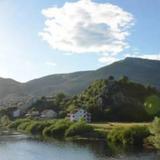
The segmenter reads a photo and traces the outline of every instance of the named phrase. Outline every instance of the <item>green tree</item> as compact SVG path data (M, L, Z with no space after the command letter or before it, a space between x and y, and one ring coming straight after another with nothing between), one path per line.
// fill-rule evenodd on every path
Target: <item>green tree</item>
M155 116L159 114L160 112L160 97L156 95L152 95L152 96L147 97L144 104L146 110L148 114Z
M108 79L109 80L111 81L114 80L114 76L109 76Z
M160 118L156 117L149 128L151 133L153 136L152 136L148 139L152 142L150 143L154 143L153 144L156 148L160 149Z
M124 83L128 83L129 82L129 78L127 76L123 76L120 78L120 82Z

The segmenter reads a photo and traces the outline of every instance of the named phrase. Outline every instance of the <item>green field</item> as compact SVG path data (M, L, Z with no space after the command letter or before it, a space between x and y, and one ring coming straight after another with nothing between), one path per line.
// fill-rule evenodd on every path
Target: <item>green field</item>
M104 123L91 123L90 125L94 127L96 130L103 131L107 132L115 128L126 128L136 126L149 126L150 123L126 123L112 122L108 122Z

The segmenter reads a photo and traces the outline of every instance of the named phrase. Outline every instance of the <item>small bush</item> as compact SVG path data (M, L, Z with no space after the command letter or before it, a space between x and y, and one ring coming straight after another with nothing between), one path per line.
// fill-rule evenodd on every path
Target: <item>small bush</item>
M44 128L42 135L43 133L43 136L50 137L52 134L53 130L55 126L55 124L53 124L48 127Z
M6 115L5 115L1 117L0 120L0 124L5 127L9 125L10 124L10 120L8 116Z
M8 127L12 129L17 129L19 125L23 123L31 121L28 119L18 119L18 120L11 122Z
M27 127L30 123L31 122L24 122L20 124L19 124L17 128L18 131L22 131L25 132Z
M67 120L59 120L54 123L56 124L53 124L48 127L44 129L43 134L44 135L50 137L63 137L65 133L65 132L69 127L71 124L71 122Z
M124 129L122 128L115 128L113 129L108 133L107 138L110 142L114 143L118 143L116 144L121 143L122 143L122 134Z
M150 133L147 127L143 126L144 127L136 126L135 127L123 128L119 128L113 129L110 133L109 131L108 137L107 137L110 142L119 144L128 145L143 145L143 142L145 138L147 138L150 134Z
M24 129L29 133L33 134L34 135L41 135L43 131L43 129L51 125L51 123L46 121L47 122L43 122L39 121L41 122L35 121L30 121L29 125Z
M94 131L92 126L87 125L85 122L81 121L73 123L66 131L65 134L66 137L80 136L85 137L89 137L92 133L93 135L93 131Z
M149 137L149 141L158 149L160 149L160 118L156 117L149 128L150 132L151 132L152 136Z

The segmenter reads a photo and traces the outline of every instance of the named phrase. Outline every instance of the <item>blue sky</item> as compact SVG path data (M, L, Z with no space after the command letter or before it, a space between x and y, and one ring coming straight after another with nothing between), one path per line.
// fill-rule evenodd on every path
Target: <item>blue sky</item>
M74 0L29 0L25 1L19 0L1 0L0 5L0 77L12 78L16 80L24 82L36 78L51 74L60 73L65 73L83 70L90 70L95 69L113 62L117 60L122 59L128 56L139 57L153 59L160 59L160 47L159 43L160 31L160 17L159 13L160 1L158 0L152 1L154 0L132 0L128 1L108 0L95 0L92 2L88 0L80 0L84 3L79 3ZM112 10L113 16L117 14L114 7L118 7L120 17L114 17L118 19L114 24L126 22L122 28L114 28L115 25L107 21L99 24L98 18L94 22L86 18L85 22L80 18L82 14L78 12L74 10L75 5L82 5L84 10L88 12L88 7L90 7L94 1L95 8L100 4L104 4L109 3L103 7L108 7L106 14L110 14ZM64 11L63 5L67 2L71 4L66 11L66 18L68 18L71 12L76 15L78 20L85 24L85 29L75 21L71 19L67 20L68 24L63 24L63 22L67 22L63 18L59 19L56 17L64 15L59 10L60 7ZM60 33L66 33L67 39L63 35L58 38L54 36L43 40L46 36L46 32L43 28L52 28L51 32L55 35L60 35ZM51 22L48 26L44 25L46 21L51 19L46 17L52 15L56 20ZM98 9L94 11L92 8L88 14L94 16L93 12L97 12L97 16L101 15L100 14ZM55 31L54 27L57 22L64 25ZM68 29L67 26L73 27L70 34L65 32ZM54 16L52 14L54 8L58 8L58 10ZM103 43L109 43L109 46L103 46L98 43L102 42ZM117 41L121 48L116 47ZM105 15L104 18L109 18L109 15ZM75 46L68 43L72 41ZM82 16L86 16L86 12L84 12ZM108 34L104 34L105 28ZM97 32L102 34L97 36ZM67 41L67 44L62 42ZM108 25L110 29L107 28Z

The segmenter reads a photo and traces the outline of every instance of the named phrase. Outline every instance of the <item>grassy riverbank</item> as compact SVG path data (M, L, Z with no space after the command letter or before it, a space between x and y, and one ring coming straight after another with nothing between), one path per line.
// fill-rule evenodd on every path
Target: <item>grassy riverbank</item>
M90 124L97 132L102 133L106 135L106 141L110 143L110 142L116 145L126 145L143 146L145 142L146 144L146 138L150 136L149 125L150 127L151 123L126 123L112 122L109 122L105 123L94 123Z
M131 122L127 123L113 122L104 122L102 123L93 123L89 124L93 127L94 127L95 130L102 131L107 133L113 129L120 128L128 128L137 126L141 127L145 126L147 127L152 123L144 123L140 122L142 123L137 123L133 122L133 123Z
M65 119L55 120L39 120L23 119L19 119L14 121L13 121L8 124L8 128L11 129L27 134L30 134L34 136L40 136L45 139L46 138L66 139L77 140L83 139L98 140L102 140L108 143L112 143L116 145L126 145L143 146L144 141L150 134L148 127L151 124L147 123L95 123L87 124L83 121L73 122L71 122Z

